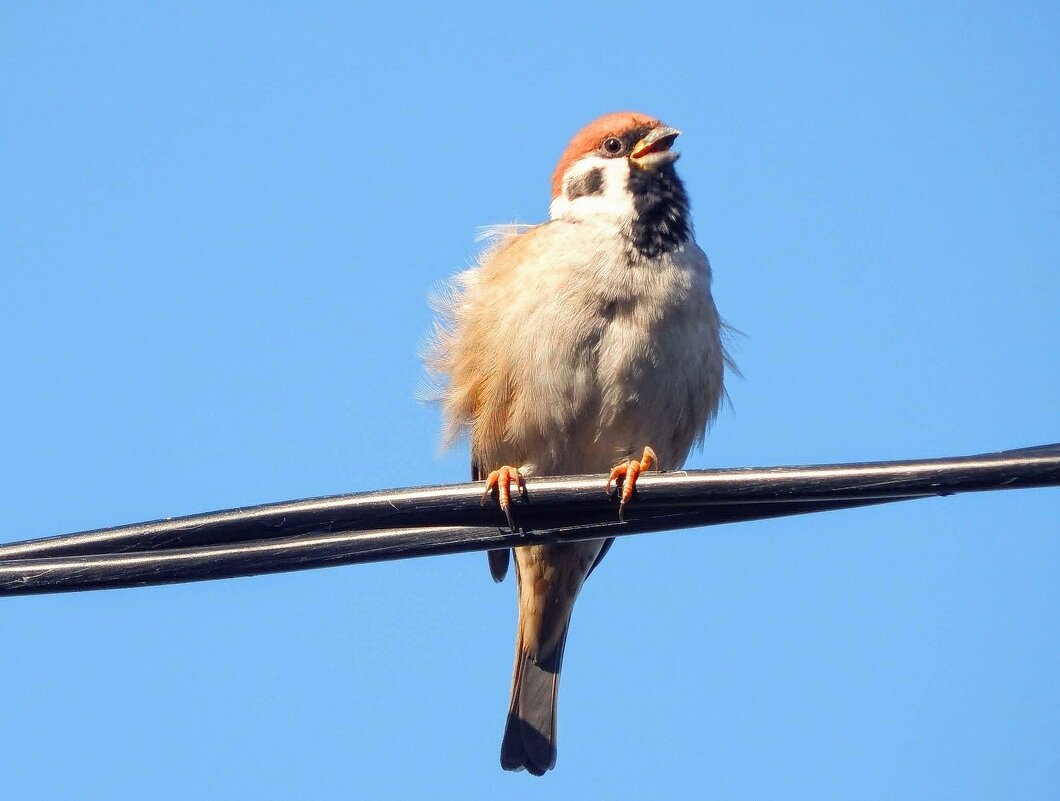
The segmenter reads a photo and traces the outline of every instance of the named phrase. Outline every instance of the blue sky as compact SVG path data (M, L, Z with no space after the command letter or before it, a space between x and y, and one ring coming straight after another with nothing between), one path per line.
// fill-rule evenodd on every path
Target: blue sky
M0 469L5 541L311 495L466 480L467 449L437 454L438 411L415 403L430 289L472 259L479 225L545 218L550 170L572 132L600 112L645 110L686 131L679 143L699 240L712 258L721 313L742 332L734 354L744 374L693 467L812 463L964 454L1060 441L1060 228L1060 14L1054 4L733 6L677 3L539 5L497 10L455 3L429 11L362 4L226 5L12 4L0 13L0 399ZM494 586L480 554L179 586L0 601L0 686L5 687L0 772L10 797L104 799L594 797L1048 799L1060 783L1060 490L990 493L620 541L586 587L574 617L560 701L559 766L545 779L503 773L496 764L511 671L515 608L513 584Z

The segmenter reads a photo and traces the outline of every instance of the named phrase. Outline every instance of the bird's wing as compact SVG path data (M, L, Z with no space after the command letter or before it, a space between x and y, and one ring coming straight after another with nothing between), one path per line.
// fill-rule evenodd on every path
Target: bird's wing
M491 575L494 581L498 583L502 582L506 576L509 564L510 556L510 549L503 549L491 550L487 552L488 561ZM483 469L481 465L472 459L472 481L485 480L488 472Z
M613 545L616 538L612 537L606 539L586 575L586 579L588 578L600 563Z

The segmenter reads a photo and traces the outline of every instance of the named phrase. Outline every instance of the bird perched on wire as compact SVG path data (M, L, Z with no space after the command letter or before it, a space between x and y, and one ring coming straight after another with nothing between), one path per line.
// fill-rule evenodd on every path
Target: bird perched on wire
M649 116L625 111L598 118L574 135L554 170L548 222L531 227L503 226L491 230L494 240L471 269L457 275L435 304L439 315L427 354L427 366L438 380L446 445L465 433L470 437L473 478L486 480L514 530L511 490L525 491L524 476L610 472L606 485L622 484L619 513L623 514L642 470L679 468L718 411L727 357L721 339L721 324L711 293L711 267L694 238L686 190L675 170L673 145L680 132ZM501 767L542 775L556 763L556 697L560 670L573 604L583 582L611 545L610 539L566 544L541 544L515 548L519 615L511 699L501 750ZM508 550L489 552L489 566L496 582L505 578L509 557Z

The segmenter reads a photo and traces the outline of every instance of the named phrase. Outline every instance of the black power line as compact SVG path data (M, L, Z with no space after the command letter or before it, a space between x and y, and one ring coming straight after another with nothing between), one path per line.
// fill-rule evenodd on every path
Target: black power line
M351 494L249 507L0 545L0 596L149 585L221 578L524 545L534 542L569 541L738 522L974 491L1060 486L1060 443L968 457L796 467L744 468L641 475L625 524L617 520L617 501L605 495L600 475L529 479L526 499L516 498L514 509L520 532L497 527L503 517L494 504L480 505L482 482Z

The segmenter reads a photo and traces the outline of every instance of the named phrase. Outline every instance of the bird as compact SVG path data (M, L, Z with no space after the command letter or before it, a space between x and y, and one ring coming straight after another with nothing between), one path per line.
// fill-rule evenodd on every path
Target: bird
M597 118L573 135L552 173L548 221L532 226L506 225L486 229L489 241L472 267L456 274L434 298L435 320L424 358L443 417L442 446L469 437L473 480L486 480L484 500L494 494L510 528L516 529L511 492L526 494L525 477L607 472L606 490L621 484L618 516L623 517L640 474L649 469L678 470L694 446L701 444L723 398L725 370L732 365L723 342L724 327L711 294L712 271L707 257L695 240L687 191L676 170L674 142L682 132L645 113L617 112ZM612 538L579 542L532 544L514 548L519 613L512 685L500 756L501 767L541 776L557 764L556 707L559 676L574 602L583 584L611 546ZM502 582L509 567L509 550L487 553L492 579Z

